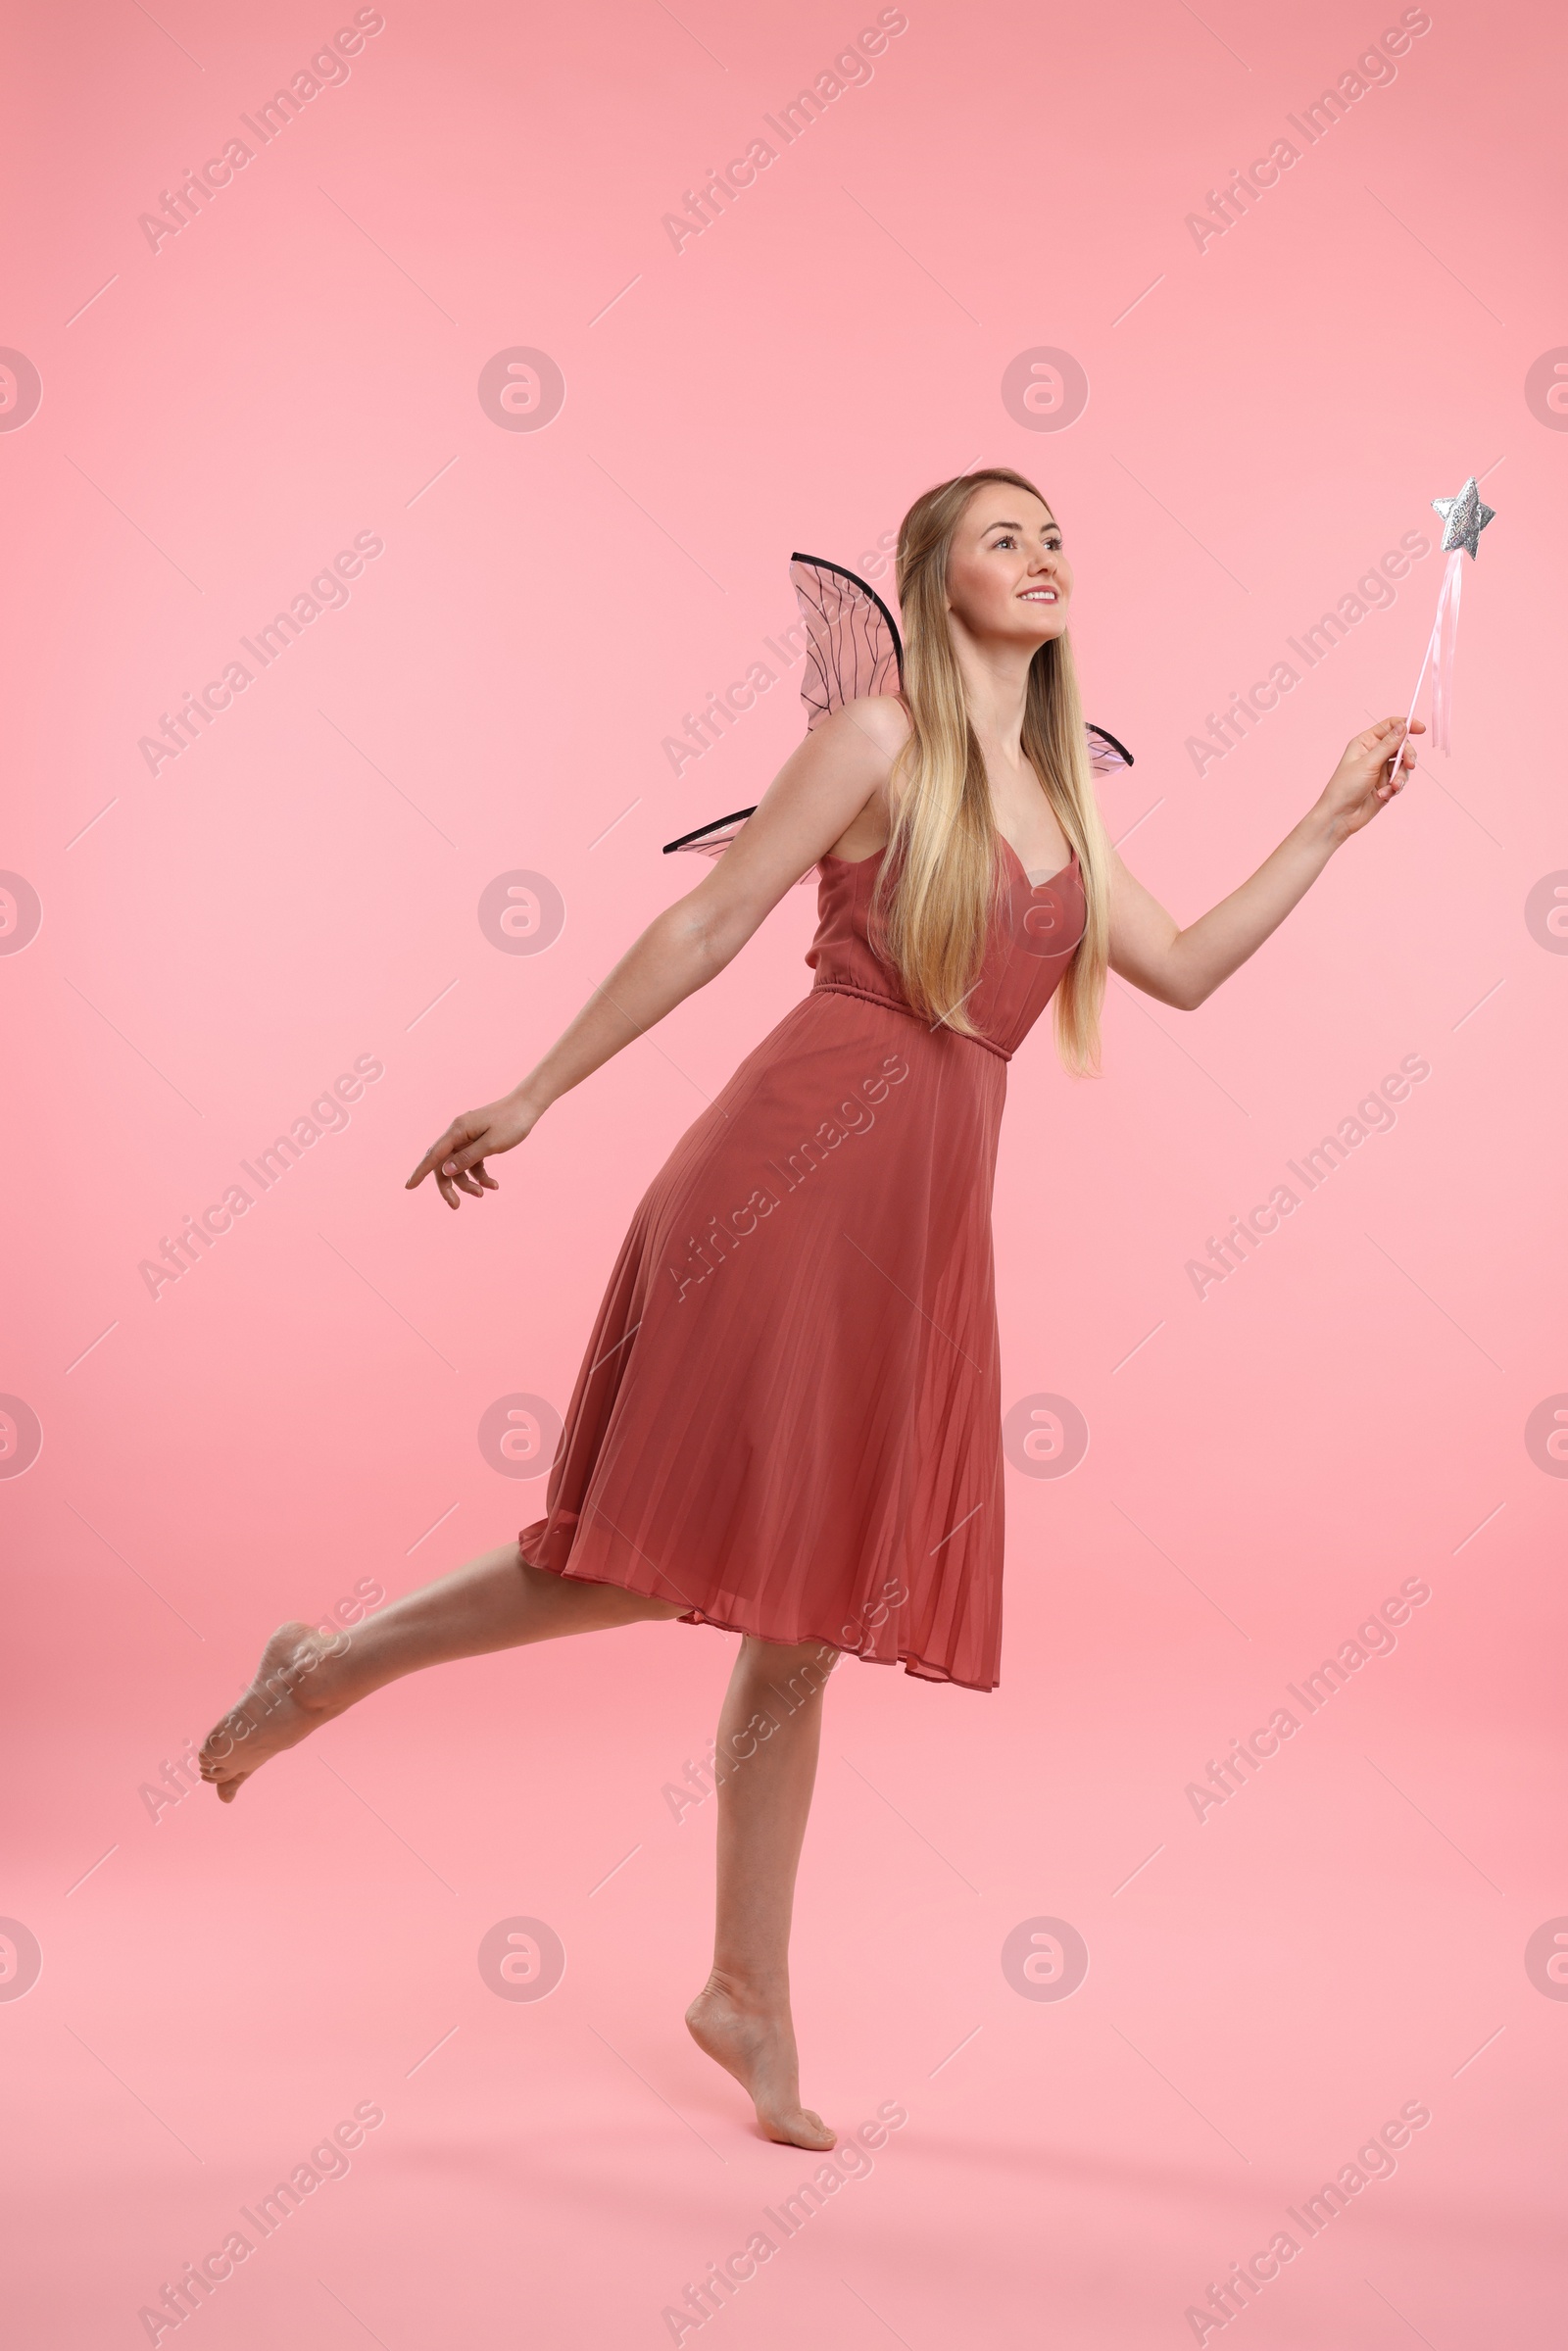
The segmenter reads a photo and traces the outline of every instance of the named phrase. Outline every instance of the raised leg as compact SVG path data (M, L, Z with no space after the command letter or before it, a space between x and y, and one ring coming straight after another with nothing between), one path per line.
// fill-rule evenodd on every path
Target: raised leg
M821 2150L833 2145L836 2133L800 2101L797 2049L790 2003L788 1950L796 1874L816 1772L823 1690L839 1652L818 1642L788 1646L746 1638L742 1642L720 1719L717 1742L717 1886L714 1957L710 1981L686 2013L697 2043L736 2078L752 2096L761 2128L774 2140Z
M481 1555L454 1572L394 1601L353 1630L328 1639L302 1622L286 1622L269 1640L252 1686L209 1735L201 1752L201 1771L226 1802L260 1765L387 1682L429 1665L577 1633L682 1614L681 1603L652 1600L608 1585L573 1581L525 1564L514 1542Z

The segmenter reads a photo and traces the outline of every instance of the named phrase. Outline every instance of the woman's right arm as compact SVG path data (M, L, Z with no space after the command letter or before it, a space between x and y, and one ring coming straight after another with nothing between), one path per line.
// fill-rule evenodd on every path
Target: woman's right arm
M832 847L882 784L906 724L897 702L884 698L844 708L822 722L787 760L749 821L698 886L660 914L642 933L546 1054L509 1095L454 1120L406 1182L411 1190L431 1174L443 1198L456 1209L460 1190L477 1198L498 1185L483 1165L486 1157L521 1143L548 1106L721 971L789 890Z

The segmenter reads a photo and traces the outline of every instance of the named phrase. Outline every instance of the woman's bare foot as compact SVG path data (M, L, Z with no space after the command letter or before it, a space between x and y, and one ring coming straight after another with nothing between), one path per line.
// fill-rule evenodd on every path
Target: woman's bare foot
M241 1699L211 1731L199 1756L202 1778L216 1786L220 1801L232 1802L240 1785L265 1761L296 1743L353 1700L337 1663L349 1642L346 1634L331 1640L300 1621L281 1625L267 1643L253 1683Z
M789 2007L754 2006L712 1979L685 2012L687 2025L699 2046L733 2076L753 2099L761 2130L774 2141L821 2151L831 2148L838 2134L812 2110L805 2109L799 2100L798 2056Z

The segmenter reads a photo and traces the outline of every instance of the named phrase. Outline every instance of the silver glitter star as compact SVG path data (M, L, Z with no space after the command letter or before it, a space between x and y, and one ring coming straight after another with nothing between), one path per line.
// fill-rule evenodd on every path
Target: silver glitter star
M1464 548L1473 559L1477 556L1479 534L1494 516L1495 511L1485 505L1480 498L1476 478L1468 478L1456 497L1434 499L1431 506L1445 517L1446 527L1442 542L1443 551Z

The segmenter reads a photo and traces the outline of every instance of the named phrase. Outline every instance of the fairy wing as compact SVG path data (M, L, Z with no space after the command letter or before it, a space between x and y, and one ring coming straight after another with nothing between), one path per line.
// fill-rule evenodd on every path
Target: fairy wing
M898 690L902 681L903 650L899 630L888 608L867 582L841 566L796 552L791 559L790 574L806 638L802 693L808 733L833 711L856 700ZM664 846L664 855L686 850L717 858L756 808L749 808L710 822Z
M901 690L903 675L903 647L898 626L886 605L869 584L845 567L797 552L791 558L791 577L807 641L801 693L808 733L833 711L857 700ZM717 858L755 810L755 806L713 820L665 845L663 854L688 851ZM1085 725L1091 764L1098 775L1133 765L1132 755L1102 727Z
M1133 755L1105 730L1091 722L1086 722L1085 730L1092 771L1098 776L1108 776L1135 764Z
M797 553L791 557L791 577L808 639L802 693L808 732L846 703L901 690L904 651L898 628L882 598L858 575L823 560Z
M749 808L712 821L663 846L663 855L680 851L690 851L715 858L729 846L744 823L755 811L755 808Z

